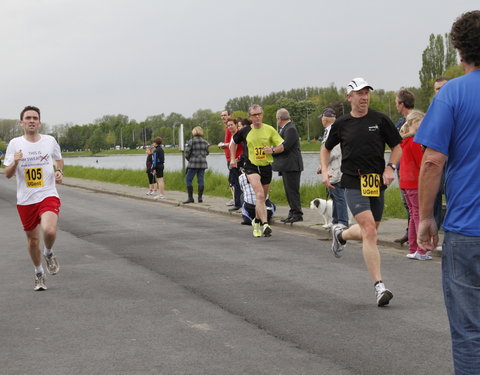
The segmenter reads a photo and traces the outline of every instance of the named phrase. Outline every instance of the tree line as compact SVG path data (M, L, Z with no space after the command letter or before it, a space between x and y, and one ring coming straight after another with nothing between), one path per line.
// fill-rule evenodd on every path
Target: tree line
M58 125L46 131L57 138L63 151L89 150L94 153L99 151L116 147L127 148L137 148L151 143L154 137L159 136L163 138L165 146L178 144L178 135L180 124L184 124L185 140L190 138L192 128L199 125L204 128L204 136L212 145L224 140L224 127L220 119L220 112L215 112L209 109L199 109L189 118L177 113L160 114L147 117L142 123L121 114L106 115L90 124L83 125L75 124ZM288 109L302 139L307 140L317 139L323 135L323 129L319 117L325 107L333 107L339 116L350 111L345 88L338 88L332 84L327 88L308 87L270 93L265 96L245 96L229 99L224 108L231 111L233 117L246 117L249 106L260 103L264 110L264 122L276 126L275 116L276 112L280 107ZM416 108L426 112L433 95L433 81L441 76L451 79L463 74L462 67L458 65L456 52L452 47L449 34L441 35L430 34L429 44L422 54L422 67L419 73L420 87L405 87L414 93L416 100ZM386 113L394 122L400 117L395 108L395 91L386 91L382 89L377 89L372 92L370 108ZM22 133L17 120L0 120L0 150L5 151L7 141Z

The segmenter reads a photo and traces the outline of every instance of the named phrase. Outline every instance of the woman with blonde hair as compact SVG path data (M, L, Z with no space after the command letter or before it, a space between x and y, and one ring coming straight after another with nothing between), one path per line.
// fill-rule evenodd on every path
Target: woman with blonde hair
M209 153L208 149L209 145L207 141L202 138L203 134L203 128L197 125L192 131L193 138L188 142L185 154L185 156L188 162L187 168L186 179L188 198L183 204L194 203L193 194L193 179L195 175L197 175L198 191L198 202L203 203L204 179L204 173L208 166L206 158Z
M408 232L409 253L406 255L409 259L420 260L429 260L433 258L427 254L425 250L420 249L417 243L417 232L419 221L418 186L418 180L423 153L420 144L414 142L414 137L424 117L424 113L414 109L407 117L406 121L400 130L400 133L404 139L401 144L402 150L400 179L399 184L404 194L410 216Z

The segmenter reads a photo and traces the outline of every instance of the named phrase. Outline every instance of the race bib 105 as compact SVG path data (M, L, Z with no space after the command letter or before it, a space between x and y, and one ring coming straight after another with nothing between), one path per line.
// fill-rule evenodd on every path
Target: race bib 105
M24 170L26 182L26 186L29 188L36 188L43 187L44 185L43 175L43 171L41 167L37 167L39 168L27 168Z

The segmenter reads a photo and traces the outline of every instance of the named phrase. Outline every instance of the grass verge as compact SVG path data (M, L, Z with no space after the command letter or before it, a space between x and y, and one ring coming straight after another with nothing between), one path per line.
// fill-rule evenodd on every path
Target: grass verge
M72 166L65 166L64 169L65 176L112 183L121 184L129 186L148 187L148 181L145 171L104 169L90 167ZM231 193L227 183L227 179L225 175L214 173L208 170L205 172L205 194L220 197L231 198ZM389 218L406 218L405 210L400 197L400 190L396 187L389 187L385 193L385 204L384 217ZM308 208L311 200L319 197L325 199L327 195L325 186L319 183L302 185L300 191L302 199L302 207ZM165 190L186 191L185 176L182 172L164 172ZM273 180L271 184L270 193L271 200L277 204L282 205L287 205L283 184L280 180Z

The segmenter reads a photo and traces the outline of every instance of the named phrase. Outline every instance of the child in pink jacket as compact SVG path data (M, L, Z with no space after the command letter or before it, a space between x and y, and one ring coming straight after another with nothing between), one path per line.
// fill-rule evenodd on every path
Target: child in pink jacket
M429 260L433 258L417 246L417 232L419 220L418 185L418 180L423 153L420 144L414 142L414 136L424 117L424 113L414 110L407 116L406 121L400 130L400 133L404 139L401 144L402 150L402 155L400 163L401 167L400 172L400 187L404 193L410 216L408 232L409 253L405 256L410 259L419 260Z

